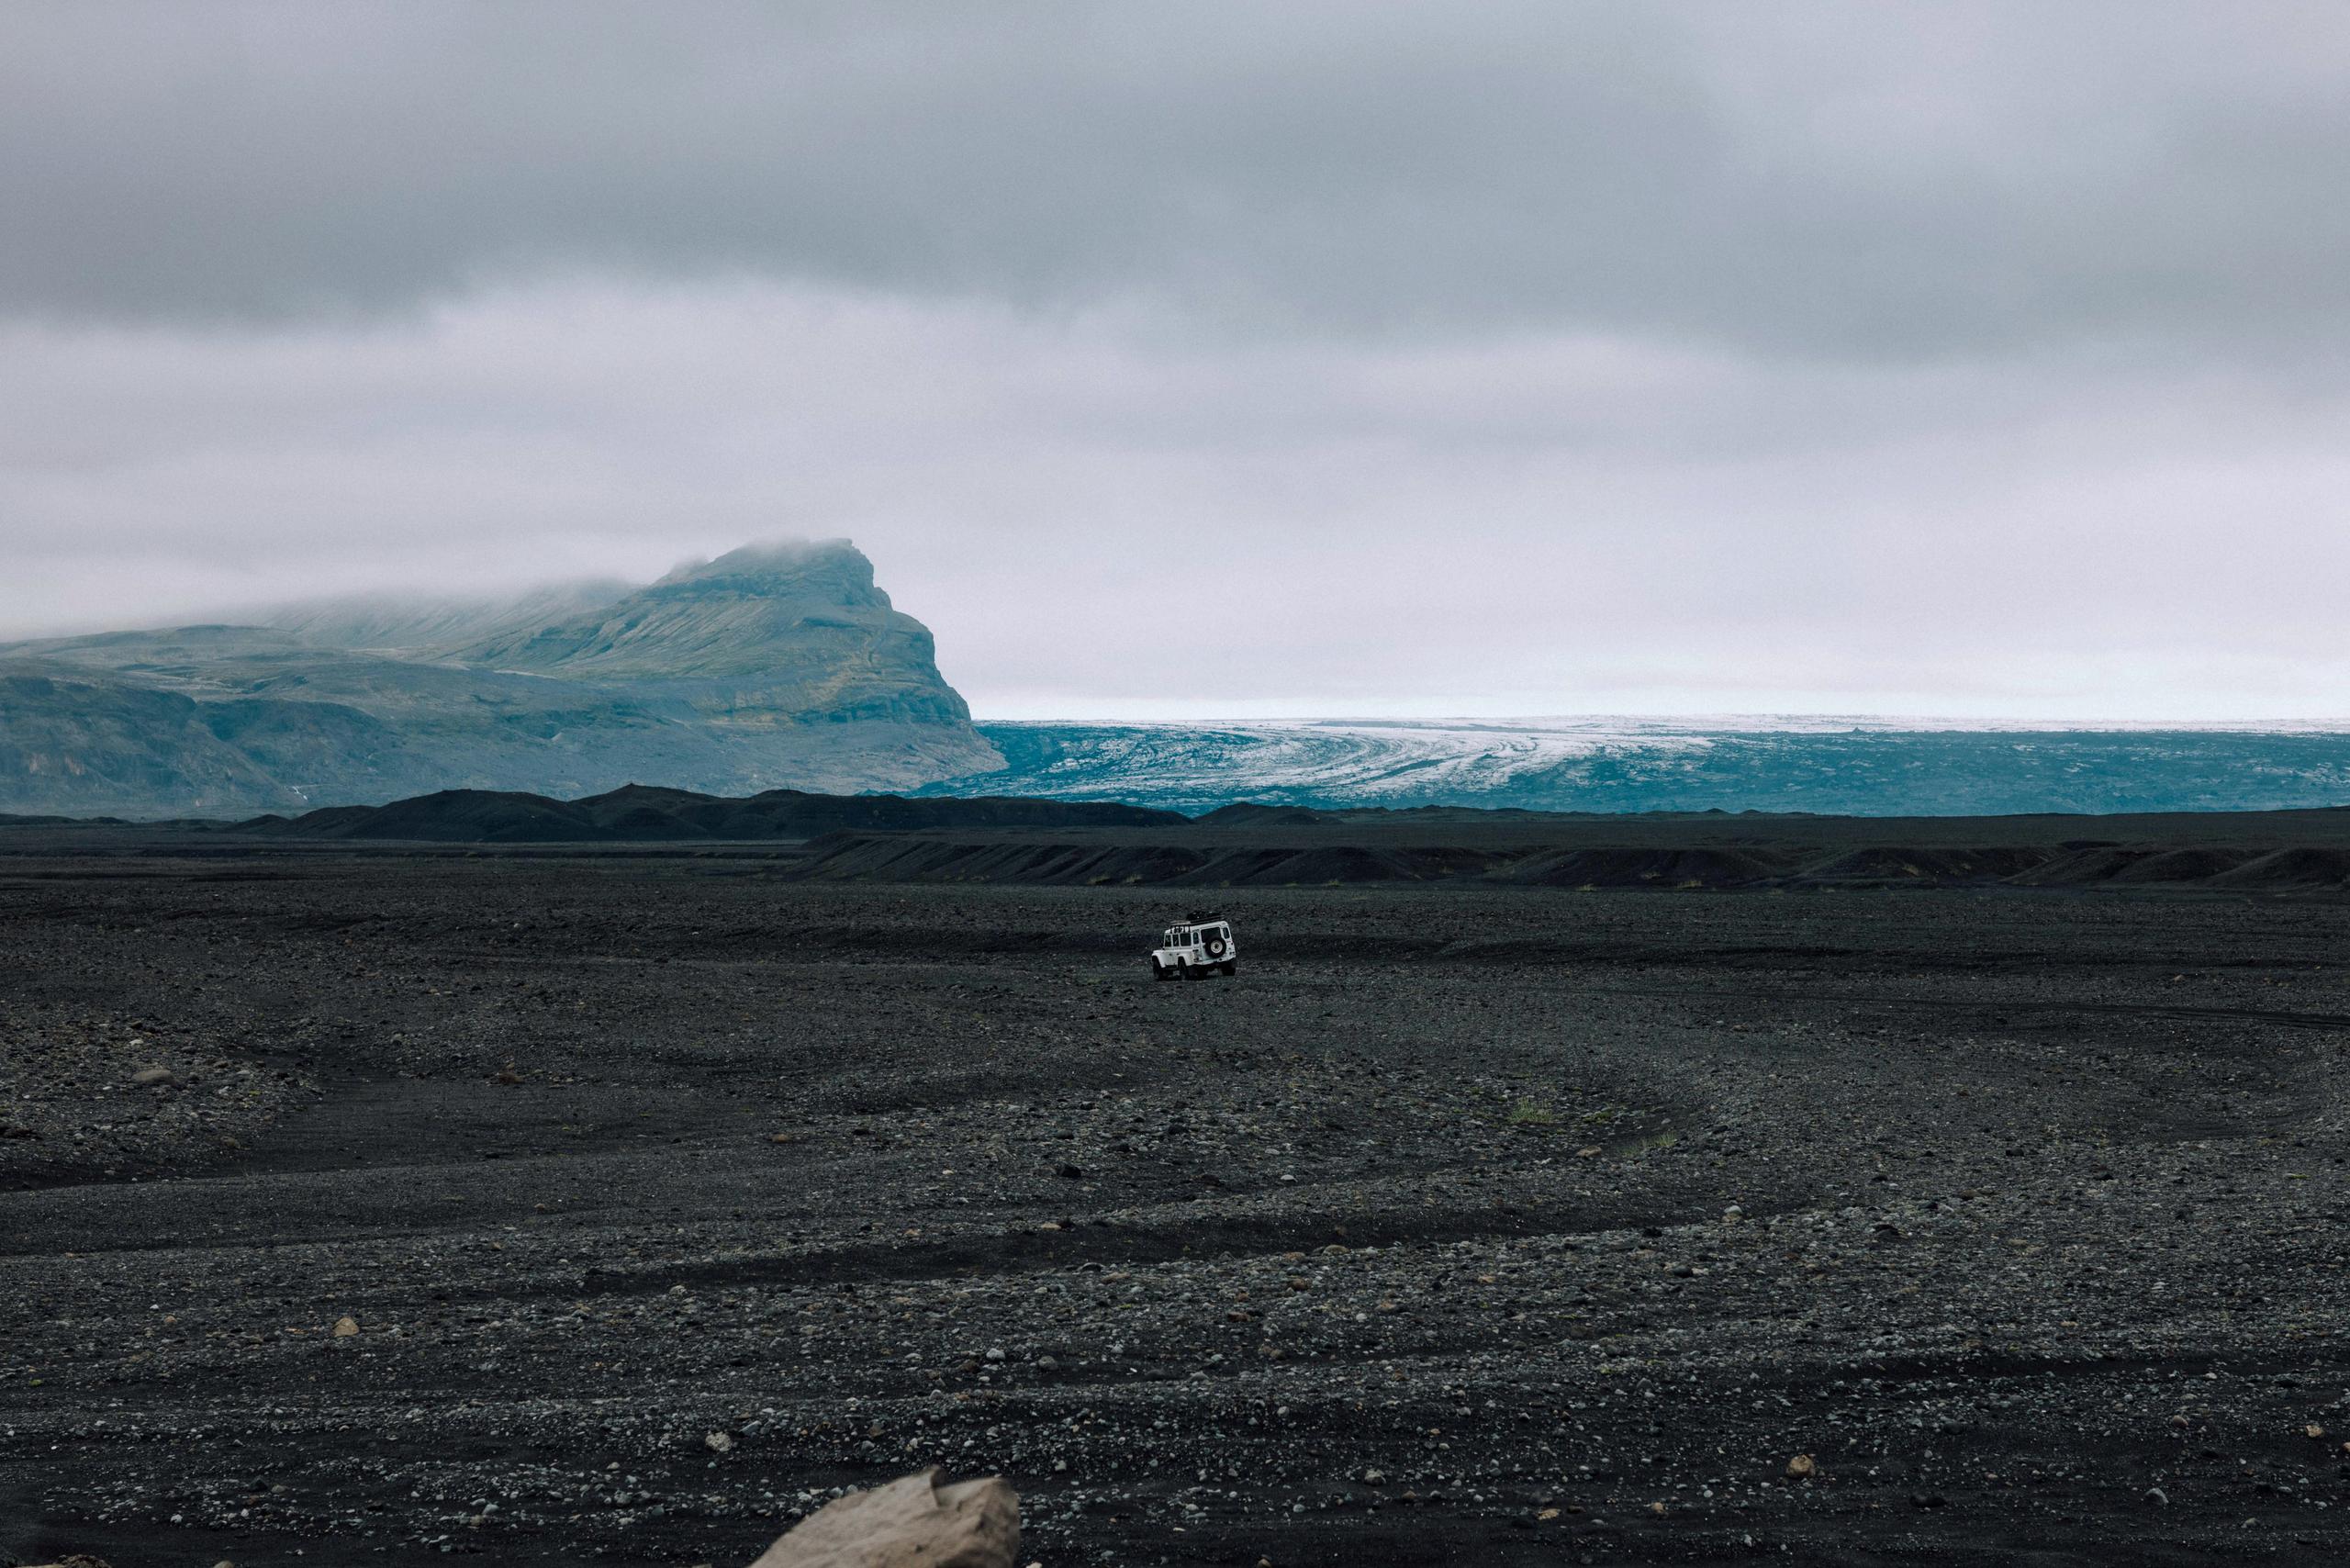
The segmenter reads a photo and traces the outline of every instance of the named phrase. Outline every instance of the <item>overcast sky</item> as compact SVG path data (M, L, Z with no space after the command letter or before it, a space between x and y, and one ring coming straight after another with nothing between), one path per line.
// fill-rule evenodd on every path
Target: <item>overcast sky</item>
M643 576L758 538L851 536L982 717L1770 711L2224 718L2350 716L2350 5L2092 0L1173 5L229 4L15 0L0 10L0 633L166 622L262 599L375 588L494 588L590 573Z

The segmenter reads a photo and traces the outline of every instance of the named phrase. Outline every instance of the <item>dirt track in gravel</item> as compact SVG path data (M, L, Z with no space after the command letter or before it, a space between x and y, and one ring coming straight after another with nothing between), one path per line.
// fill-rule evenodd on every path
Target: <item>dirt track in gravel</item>
M826 1495L927 1464L1009 1473L1025 1498L1031 1556L1047 1563L2302 1562L2350 1555L2350 904L2307 899L1970 890L1734 893L1546 889L1267 888L1222 895L1246 945L1237 980L1154 987L1139 954L1183 895L1151 889L834 885L791 880L789 856L705 849L666 856L246 852L0 857L0 1562L89 1550L118 1563L430 1561L737 1563Z

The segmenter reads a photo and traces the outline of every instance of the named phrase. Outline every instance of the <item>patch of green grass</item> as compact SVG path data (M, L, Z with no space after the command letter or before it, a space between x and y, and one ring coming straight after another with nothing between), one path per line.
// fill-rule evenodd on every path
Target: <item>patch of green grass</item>
M1529 1127L1546 1127L1557 1126L1559 1118L1551 1109L1539 1102L1529 1099L1520 1099L1515 1103L1507 1114L1505 1120L1509 1126Z

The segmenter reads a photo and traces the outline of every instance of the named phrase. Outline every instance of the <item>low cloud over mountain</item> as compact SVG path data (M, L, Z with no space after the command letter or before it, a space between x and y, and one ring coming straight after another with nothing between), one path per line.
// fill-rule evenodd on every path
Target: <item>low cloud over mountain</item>
M298 809L462 787L576 795L642 779L719 793L789 787L848 790L912 785L1001 766L1001 757L971 727L968 706L937 671L930 632L892 607L861 552L840 542L748 548L683 567L646 588L592 583L503 600L359 600L287 607L234 624L115 633L0 646L0 810L147 814Z

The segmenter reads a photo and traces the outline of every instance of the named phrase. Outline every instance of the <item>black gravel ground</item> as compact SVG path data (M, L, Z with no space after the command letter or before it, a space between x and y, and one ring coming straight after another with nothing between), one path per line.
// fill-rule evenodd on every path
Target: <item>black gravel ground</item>
M809 885L771 852L516 857L382 853L0 857L0 1562L87 1551L123 1567L296 1562L737 1563L826 1496L931 1463L1013 1478L1042 1563L2311 1562L2350 1559L2350 904L2275 898L1911 890L1789 893L1267 888L1224 900L1246 946L1237 980L1154 986L1141 952L1177 905L1163 890Z

